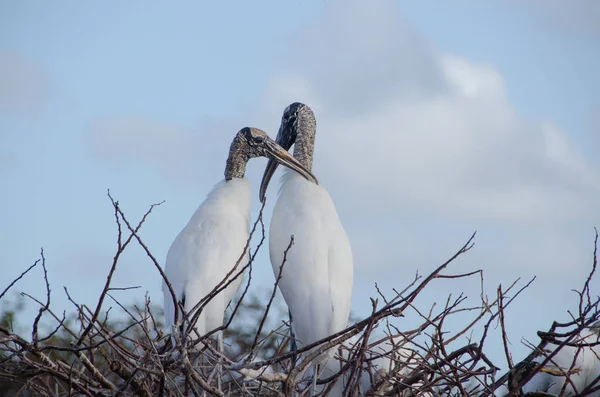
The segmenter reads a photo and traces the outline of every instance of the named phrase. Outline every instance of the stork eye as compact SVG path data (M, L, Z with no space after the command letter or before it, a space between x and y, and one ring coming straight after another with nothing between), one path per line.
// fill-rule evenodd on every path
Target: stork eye
M260 144L264 142L265 141L265 137L261 135L257 135L252 137L254 142L255 143Z

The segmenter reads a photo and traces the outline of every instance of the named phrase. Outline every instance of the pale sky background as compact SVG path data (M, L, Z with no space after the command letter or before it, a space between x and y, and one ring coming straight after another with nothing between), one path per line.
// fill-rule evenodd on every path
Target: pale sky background
M330 192L352 242L355 259L354 315L367 315L376 281L384 291L404 287L417 271L425 275L456 251L476 229L476 248L449 268L456 273L484 268L486 293L493 298L499 282L506 286L518 277L537 280L508 311L507 322L516 360L527 354L521 338L536 342L535 330L548 328L552 320L566 320L577 299L572 289L580 289L591 266L594 226L600 226L600 78L600 3L594 0L567 1L447 2L340 1L160 2L81 3L77 2L17 2L0 0L0 206L0 291L36 259L44 246L56 310L70 309L61 287L66 286L77 301L92 304L102 288L115 248L116 228L106 191L109 187L131 220L137 220L150 204L165 200L144 226L142 237L162 264L170 244L208 192L222 177L229 145L235 133L246 125L262 128L275 137L283 109L291 102L304 101L316 111L318 127L314 172ZM114 277L114 286L141 285L141 289L116 295L126 301L141 300L146 290L155 302L163 303L159 276L138 246L131 246ZM464 291L476 302L480 282L475 279L468 282L438 282L416 302L421 309ZM253 290L271 286L274 280L266 249L256 261ZM36 270L14 289L44 297L41 268ZM252 161L247 174L257 192L265 160ZM277 190L272 186L265 215L268 223ZM499 346L490 344L492 358L503 364ZM407 330L416 324L411 316L397 322ZM593 292L600 293L599 277L592 284ZM26 313L32 319L37 310L30 304Z

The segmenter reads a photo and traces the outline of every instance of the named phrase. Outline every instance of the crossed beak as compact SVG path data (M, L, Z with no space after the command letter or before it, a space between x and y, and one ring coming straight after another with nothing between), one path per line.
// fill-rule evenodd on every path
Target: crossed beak
M317 178L299 162L285 149L273 140L268 140L266 143L266 149L269 156L269 160L262 178L259 194L260 202L263 203L265 198L267 187L278 165L280 164L293 170L301 175L306 179L315 183L318 184Z

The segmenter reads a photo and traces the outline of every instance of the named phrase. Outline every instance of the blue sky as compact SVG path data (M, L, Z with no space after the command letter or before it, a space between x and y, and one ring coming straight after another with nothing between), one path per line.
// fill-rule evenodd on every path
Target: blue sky
M453 253L477 229L476 249L455 265L455 272L484 268L487 294L494 296L498 282L505 286L517 278L539 277L507 316L516 352L526 354L520 339L536 340L535 331L567 316L566 310L574 307L575 295L569 290L580 287L590 267L594 225L599 225L600 171L596 155L600 142L599 30L594 22L600 14L595 2L578 2L577 9L558 1L502 2L371 2L355 0L349 2L333 1L226 3L179 2L177 6L136 1L117 4L0 2L0 180L5 188L0 200L0 263L6 284L36 259L44 246L57 309L69 308L61 288L64 284L78 301L92 304L102 287L115 247L115 224L106 192L109 187L131 219L138 219L150 204L165 200L146 224L141 235L162 264L173 239L208 192L221 179L232 135L245 125L260 127L275 136L282 110L292 101L303 101L315 109L319 126L314 172L331 193L354 247L356 272L353 312L367 314L376 281L387 291L404 286L417 271L425 274ZM141 285L141 289L119 295L125 300L141 299L146 290L155 302L161 302L160 278L139 248L131 247L116 274L115 285ZM421 308L462 291L477 299L479 282L441 284L422 296ZM265 250L256 264L255 289L272 285L273 277ZM40 269L17 285L16 290L44 296ZM257 191L264 160L252 161L247 174ZM273 188L267 207L267 221L276 195ZM36 315L30 304L26 315Z

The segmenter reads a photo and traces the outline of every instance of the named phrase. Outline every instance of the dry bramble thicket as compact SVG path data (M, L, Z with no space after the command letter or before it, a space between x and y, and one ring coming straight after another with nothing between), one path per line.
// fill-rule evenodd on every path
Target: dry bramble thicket
M371 298L372 310L370 316L355 322L343 331L290 354L289 327L282 319L273 328L266 320L275 297L276 282L267 302L249 301L248 288L252 280L252 262L266 239L261 212L252 229L259 241L248 263L238 262L229 275L241 278L246 270L249 274L240 299L236 301L223 326L206 335L183 334L161 327L160 314L147 296L143 305L125 306L114 297L111 281L123 252L136 243L144 250L154 271L165 280L161 265L140 237L140 230L156 205L152 205L138 223L132 223L109 193L117 228L117 248L103 289L94 308L79 304L68 296L75 310L72 316L54 311L44 255L0 292L0 302L32 268L42 268L46 287L43 299L22 293L31 302L39 306L39 312L26 333L15 331L11 325L17 312L4 313L0 332L0 395L47 396L256 396L280 396L307 395L310 371L306 371L311 359L327 349L338 347L339 371L317 381L323 394L330 392L346 396L489 396L507 393L512 396L522 395L522 386L550 362L561 348L577 346L578 333L600 319L598 297L590 290L597 264L596 256L597 232L589 277L578 292L579 304L572 313L572 322L550 324L547 331L538 333L539 343L531 346L531 352L522 362L513 362L503 315L533 280L523 284L517 280L507 288L499 286L491 299L482 292L478 305L468 305L463 293L436 304L416 302L423 291L436 283L452 283L459 279L469 279L483 288L483 273L480 269L464 274L452 274L452 263L472 248L475 234L451 257L427 276L416 275L408 285L399 286L394 295ZM499 329L505 356L504 363L493 363L486 354L486 344L492 329ZM205 305L228 285L224 280L191 311L178 320L178 324L193 323ZM390 321L410 312L421 317L421 324L413 329L399 329ZM253 325L240 329L232 329L232 320L250 310L256 314ZM229 346L222 355L215 347L213 335L224 330ZM578 392L580 397L600 391L600 379L596 379ZM460 314L463 326L447 331L448 320ZM556 375L568 379L579 370L573 367ZM53 320L54 327L41 327L42 319ZM373 362L389 364L374 369ZM498 366L509 367L504 374ZM279 272L285 271L285 260Z

